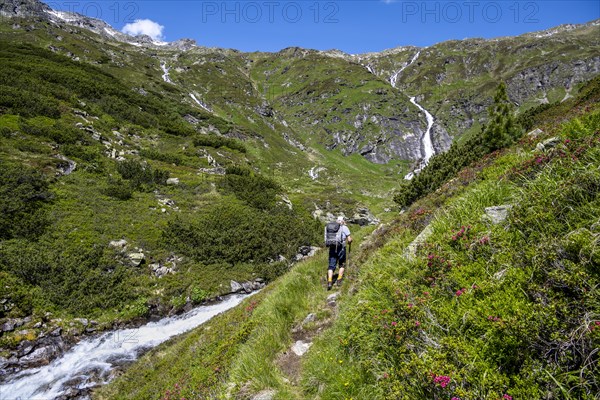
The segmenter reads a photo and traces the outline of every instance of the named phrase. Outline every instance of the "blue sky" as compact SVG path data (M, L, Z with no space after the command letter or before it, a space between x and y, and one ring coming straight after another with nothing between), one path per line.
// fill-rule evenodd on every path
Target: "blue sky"
M277 0L209 1L194 0L184 1L146 0L132 1L121 1L45 0L53 8L78 12L93 17L99 17L120 30L127 26L130 32L146 32L168 41L193 37L201 46L234 48L244 51L277 51L285 47L296 46L324 50L336 48L349 53L362 53L407 45L426 46L447 40L480 37L487 38L516 35L568 23L581 23L600 18L600 0L542 1L489 1L483 0L427 1L384 0L298 1Z

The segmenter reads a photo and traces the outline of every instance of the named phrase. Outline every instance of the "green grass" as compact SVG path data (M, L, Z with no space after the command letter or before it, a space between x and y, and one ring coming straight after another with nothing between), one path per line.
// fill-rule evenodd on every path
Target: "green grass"
M222 398L239 393L256 393L264 389L276 389L280 398L302 398L298 388L290 383L290 379L277 364L277 359L293 344L291 331L293 327L299 325L310 312L317 313L317 320L313 326L307 325L305 329L316 329L320 321L332 317L324 299L329 293L324 288L327 261L327 253L322 251L311 259L300 263L271 284L267 289L247 300L241 305L192 332L153 350L115 382L95 393L95 398L160 398L169 389L172 393L176 382L179 388L178 395L212 398ZM353 237L360 239L371 229L353 230ZM351 252L349 277L355 276L354 256Z
M315 204L326 211L351 215L357 206L366 205L386 222L395 216L382 210L392 207L392 192L408 168L406 160L377 165L356 154L345 157L340 149L330 151L331 135L322 129L351 134L366 142L389 132L373 121L355 129L354 116L369 104L368 115L425 123L404 95L390 87L385 74L376 78L361 65L316 53L292 58L293 49L277 54L244 54L229 50L205 49L178 54L162 49L152 55L131 45L111 42L87 31L68 32L44 21L27 22L37 29L13 29L5 19L0 25L3 92L0 117L0 157L3 162L35 168L44 174L54 198L42 207L50 223L31 238L14 237L0 242L0 295L14 305L0 311L0 318L34 316L27 329L50 310L65 328L73 317L97 317L102 327L147 316L150 305L159 315L180 310L188 296L195 302L228 290L230 279L245 280L261 275L278 276L283 270L260 251L263 262L210 263L184 245L179 248L166 242L165 233L177 217L189 223L192 241L204 239L205 216L217 213L220 205L260 219L254 207L269 209L273 204L270 191L266 200L251 195L253 185L226 186L222 177L200 173L199 168L209 168L208 154L224 167L239 166L274 180L294 204L293 217L308 221ZM574 321L564 319L570 309L581 311L571 298L589 300L588 321L596 321L595 289L583 281L596 282L596 231L588 224L598 208L588 193L595 193L597 159L580 159L573 165L557 158L537 160L529 157L534 141L519 144L525 150L487 158L458 174L457 178L412 207L373 242L358 254L364 266L360 276L352 269L348 278L359 279L343 290L340 321L318 339L307 360L300 385L295 385L277 364L282 352L292 344L290 330L310 312L316 312L322 322L331 318L320 281L325 269L325 254L301 264L249 303L189 335L164 345L146 358L153 370L137 364L114 385L100 391L100 396L159 398L179 385L178 395L211 397L275 388L279 398L371 398L413 393L415 397L445 396L424 372L428 367L452 374L452 389L465 398L492 398L506 389L529 397L544 389L582 397L594 384L586 377L598 371L578 363L572 353L558 353L556 364L526 363L510 371L511 349L532 351L524 341L536 335L555 349L568 342L573 349L587 349L589 336L573 334ZM509 41L479 43L483 49L466 70L465 61L474 57L469 43L456 41L431 47L422 54L422 64L407 69L400 85L407 93L424 95L423 103L451 132L464 115L449 115L458 98L483 105L497 80L549 62L562 53L585 60L598 51L590 42L598 27L564 34L564 42L546 42L541 45L548 53ZM425 273L423 253L411 264L402 260L403 248L430 219L434 219L434 250L462 267L438 278L443 283L432 292L431 305L398 314L397 328L407 335L404 348L369 318L382 307L398 311L398 287L416 298ZM113 153L181 179L179 185L164 185L164 179L123 180L112 157ZM592 97L573 100L533 116L531 122L551 135L574 107L586 108ZM515 202L513 230L488 226L478 219L483 207L502 202ZM450 246L448 236L462 225L473 225L473 235L489 235L493 244L474 253ZM129 251L141 246L148 260L139 268L128 267L124 255L108 247L109 241L123 238L129 242ZM173 254L184 257L175 275L154 278L147 264L166 261ZM429 339L418 335L412 324L414 318L434 318L438 325L427 326L429 338L440 341L442 350L422 353ZM372 60L374 69L396 70L415 53L413 49ZM486 312L482 299L487 297L505 325L476 320L473 309ZM308 245L311 225L297 224L303 230L288 241L285 253L292 256L299 240ZM77 169L69 176L57 176L61 154L77 162ZM31 329L28 335L4 334L1 344L11 346L40 332ZM477 278L482 291L453 297L456 290L468 287ZM571 124L562 135L587 131L592 121ZM164 83L159 65L164 59L171 67L172 84ZM206 113L192 101L188 93L194 92L215 111ZM262 247L272 235L258 234L245 244ZM557 336L540 327L531 310L544 317ZM73 125L91 126L102 135L99 141ZM309 168L326 167L316 182L307 177ZM283 133L309 147L304 152L286 142ZM550 101L563 99L564 90L558 87L548 91ZM276 116L262 116L256 111L266 103L274 109ZM540 302L555 304L558 311L538 310ZM440 73L447 73L442 85L431 85ZM184 121L188 114L200 120L196 127ZM161 205L158 198L174 200L175 207ZM57 45L56 34L62 36L57 54L47 49ZM72 112L74 108L87 112L86 121ZM506 268L501 282L489 277ZM476 353L477 345L498 360ZM578 150L563 144L560 149L570 154ZM78 63L66 55L70 51L82 59ZM587 378L583 383L573 380L578 373ZM217 237L208 247L227 241ZM470 357L457 363L457 353ZM527 367L537 374L524 376ZM502 54L501 60L484 54Z
M404 260L403 249L413 236L406 232L390 239L361 269L359 292L346 302L334 327L313 346L304 364L303 395L308 398L399 398L499 398L506 394L519 398L539 398L548 392L558 394L568 391L572 398L593 398L598 389L596 360L578 357L599 345L594 323L599 317L597 251L591 228L596 223L600 205L597 195L600 170L588 166L598 164L600 153L597 132L600 127L600 112L566 124L561 133L564 144L551 153L551 159L540 169L529 144L522 150L509 152L481 172L484 180L468 187L462 196L452 199L436 213L432 223L433 234L421 248L415 261ZM484 208L501 204L514 204L507 224L493 225L482 218ZM555 351L555 347L565 346L552 361L539 355ZM443 388L432 376L448 376L451 382ZM577 383L568 378L576 373L582 378ZM460 233L461 226L468 226L465 233ZM576 161L570 157L579 152Z

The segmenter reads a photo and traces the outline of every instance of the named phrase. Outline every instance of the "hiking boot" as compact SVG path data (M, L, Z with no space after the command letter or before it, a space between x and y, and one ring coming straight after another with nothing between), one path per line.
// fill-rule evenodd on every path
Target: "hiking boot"
M330 290L331 290L333 285L332 282L328 282L327 287L328 292Z
M341 278L336 281L336 285L339 287L342 286L343 280L343 278Z

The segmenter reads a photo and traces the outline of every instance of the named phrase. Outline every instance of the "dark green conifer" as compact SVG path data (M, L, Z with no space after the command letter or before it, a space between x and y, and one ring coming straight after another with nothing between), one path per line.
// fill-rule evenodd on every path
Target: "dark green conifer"
M521 131L516 122L513 112L514 107L508 97L505 83L501 82L494 96L494 104L488 108L489 119L488 124L484 127L482 132L483 140L489 151L494 151L508 145L520 136Z

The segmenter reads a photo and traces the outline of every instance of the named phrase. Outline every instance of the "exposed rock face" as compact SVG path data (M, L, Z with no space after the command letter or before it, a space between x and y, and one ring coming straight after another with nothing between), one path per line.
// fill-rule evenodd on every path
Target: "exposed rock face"
M555 87L569 88L588 79L596 74L600 73L600 55L586 60L575 60L563 62L556 61L543 65L525 69L519 72L510 79L507 83L507 90L511 100L521 103L529 98L534 97L541 91L547 91Z
M452 139L443 125L436 120L432 127L431 133L433 146L436 154L444 152L449 149L452 143Z
M51 11L51 8L39 1L35 0L3 0L0 4L0 15L11 17L43 17L47 15L47 12Z
M421 138L426 128L418 117L398 116L400 117L378 117L374 123L379 129L379 134L372 139L372 133L363 132L359 129L355 130L327 131L331 138L331 143L327 145L328 150L339 149L345 155L359 153L372 163L384 164L393 159L401 159L415 161L421 157ZM367 114L363 119L372 119Z
M89 30L98 34L108 39L116 40L127 43L134 43L145 47L154 48L166 47L172 49L183 51L188 51L198 46L196 41L192 39L181 39L174 42L164 43L158 43L150 37L146 35L131 36L116 30L111 26L102 20L85 16L77 13L52 10L48 5L37 0L3 0L0 4L0 15L8 17L32 17L44 19L60 25L64 24Z
M198 46L196 41L192 39L185 38L172 42L171 41L168 45L173 48L179 50L184 51L188 51Z
M266 124L295 148L306 152L305 137L295 136L300 130L330 150L339 150L343 155L360 154L373 163L385 164L395 160L418 161L423 158L421 139L427 127L421 112L408 101L408 94L417 98L420 104L432 114L435 121L431 131L432 142L436 153L448 150L453 138L486 121L496 76L506 81L509 98L518 104L535 99L547 101L546 93L558 88L567 89L566 100L572 88L600 73L600 59L597 40L589 39L599 31L598 20L587 24L563 26L544 32L491 40L473 39L440 43L427 48L403 47L376 53L349 55L337 50L323 52L291 47L274 54L263 54L269 67L256 75L265 77L265 86L291 90L266 101L251 89L240 90L241 99L227 99L220 107L245 109L249 120ZM146 35L130 36L118 31L103 21L74 13L51 10L47 5L37 0L5 0L0 5L0 15L12 17L29 17L46 20L59 27L73 26L97 33L105 40L134 44L155 58L157 49L173 51L173 68L183 74L190 69L189 65L177 64L178 52L186 52L198 58L194 65L202 65L208 61L219 65L216 70L243 85L252 86L249 81L227 65L230 55L250 68L257 68L252 55L224 49L209 49L198 46L191 38L169 43L158 42ZM210 104L223 101L222 93L210 92L209 86L222 87L211 81L196 82L207 89L202 94ZM84 55L71 53L55 43L64 42L62 35L56 35L56 42L49 45L51 49L77 60ZM102 135L87 123L79 126L96 140L103 141ZM327 73L316 75L310 68L313 62L329 66ZM200 172L220 175L223 171L218 164ZM194 125L201 125L198 118L186 114L186 120ZM115 62L115 53L110 53L111 62L126 64L126 56ZM578 46L590 49L580 52L574 49ZM394 76L394 88L387 83ZM22 29L16 22L13 29Z
M69 347L60 335L50 335L41 337L33 341L25 340L20 343L15 350L11 351L11 355L9 359L0 357L0 376L7 374L12 374L25 369L38 367L49 364L55 358L64 352Z

